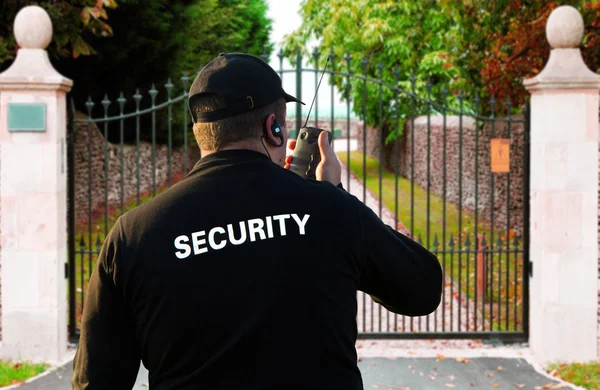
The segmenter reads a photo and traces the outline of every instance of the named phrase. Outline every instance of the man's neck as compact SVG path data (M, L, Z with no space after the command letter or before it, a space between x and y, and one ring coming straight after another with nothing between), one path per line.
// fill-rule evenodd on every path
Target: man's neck
M265 149L262 145L256 145L255 143L245 142L236 142L228 145L217 150L201 149L201 154L203 157L218 152L216 151L233 150L240 150L240 149L256 151L265 155L268 156L268 155Z

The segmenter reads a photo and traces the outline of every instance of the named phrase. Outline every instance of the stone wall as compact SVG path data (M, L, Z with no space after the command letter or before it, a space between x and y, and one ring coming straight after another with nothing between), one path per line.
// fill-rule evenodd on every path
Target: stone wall
M479 221L491 222L493 209L494 227L505 232L507 225L507 206L510 220L509 225L518 236L522 236L523 214L523 123L511 123L510 174L496 173L492 176L490 165L490 141L492 129L489 123L480 128L476 146L475 122L472 118L462 117L462 142L460 142L459 117L446 117L446 143L444 148L444 133L443 117L436 116L430 118L429 162L430 166L429 183L431 193L442 198L446 182L446 200L472 212L477 210ZM427 117L417 117L414 122L414 179L417 184L426 190L428 181L427 170L428 148ZM398 160L399 174L410 179L412 174L411 155L412 148L411 133L411 123L407 121L402 137L399 141ZM367 128L367 153L374 157L378 157L380 134L379 129ZM396 156L393 143L384 146L383 157L386 168L394 170ZM508 126L504 123L496 122L494 130L494 138L508 138ZM362 127L359 132L359 150L363 150ZM476 155L478 156L477 167L477 190L475 185L476 177ZM462 157L462 169L459 169L459 162ZM462 186L462 200L458 196ZM444 165L446 169L446 176L444 181ZM447 153L444 160L444 149ZM477 206L475 197L477 192Z
M136 198L138 184L137 155L139 150L139 189L141 194L151 192L153 187L152 168L152 144L147 142L140 142L139 148L134 145L124 145L122 149L120 145L107 143L107 170L105 174L104 136L93 123L88 129L88 123L77 123L74 128L75 134L74 159L75 163L75 218L78 223L85 223L88 219L89 209L94 215L104 205L105 197L105 178L107 182L107 192L108 204L114 206L120 206L121 198L121 178L123 178L123 196L125 203ZM167 183L168 175L168 147L164 145L156 145L155 152L155 182L157 188ZM183 147L172 149L171 164L172 178L177 179L183 177L184 162ZM190 145L188 149L188 172L199 158L199 148L195 145ZM91 172L91 187L88 185ZM121 170L121 157L124 165ZM79 119L86 118L78 115Z

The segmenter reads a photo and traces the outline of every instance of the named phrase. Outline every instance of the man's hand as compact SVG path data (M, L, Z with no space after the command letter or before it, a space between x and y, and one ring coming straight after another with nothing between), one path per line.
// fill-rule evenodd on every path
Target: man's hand
M326 131L322 131L319 135L318 143L321 157L321 160L316 169L315 175L317 180L322 181L328 181L337 187L341 182L341 165L337 157L327 139L328 136ZM293 159L293 155L288 155L286 159L285 169L289 169ZM296 140L292 140L289 145L290 150L294 151L296 144Z

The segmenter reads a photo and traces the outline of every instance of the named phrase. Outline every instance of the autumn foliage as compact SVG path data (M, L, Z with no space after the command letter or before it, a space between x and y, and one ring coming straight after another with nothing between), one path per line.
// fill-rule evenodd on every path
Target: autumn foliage
M492 32L489 37L490 44L488 54L483 61L481 69L481 80L490 96L494 95L497 101L504 102L510 99L512 105L522 105L529 95L522 83L523 79L533 77L542 70L549 56L550 48L545 35L546 22L552 10L561 5L556 1L539 1L539 7L533 7L524 13L523 0L511 0L503 12L508 19L506 32ZM600 67L600 3L587 2L577 7L584 17L585 27L585 34L581 48L585 62L593 71L598 71Z

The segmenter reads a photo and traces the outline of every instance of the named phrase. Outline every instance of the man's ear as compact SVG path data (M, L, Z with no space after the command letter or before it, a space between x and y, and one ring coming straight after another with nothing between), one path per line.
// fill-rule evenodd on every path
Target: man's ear
M275 126L274 125L275 119L276 119L274 114L269 114L265 122L265 137L269 138L271 144L276 145L280 143L281 139L275 135L273 131ZM279 130L281 135L283 130L281 128Z

